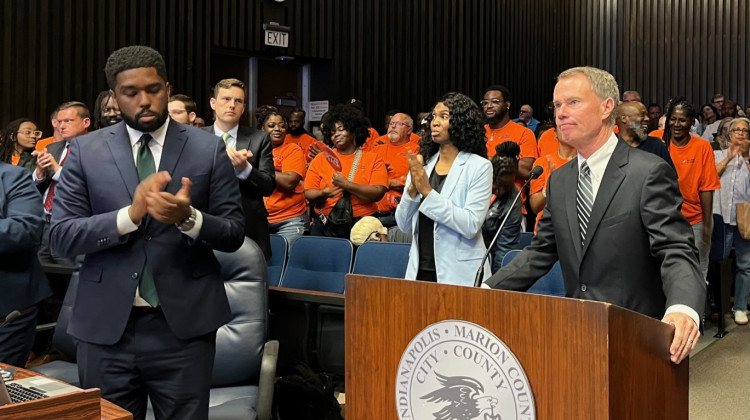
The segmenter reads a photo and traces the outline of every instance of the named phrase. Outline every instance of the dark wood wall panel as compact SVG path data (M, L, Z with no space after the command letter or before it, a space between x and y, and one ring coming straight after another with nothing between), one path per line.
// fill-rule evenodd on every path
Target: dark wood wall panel
M49 133L48 113L62 101L81 100L91 105L98 91L107 88L102 68L108 55L116 48L134 44L148 44L163 53L175 92L192 95L200 105L208 102L212 52L228 52L238 57L291 55L301 62L328 63L331 86L311 99L328 99L334 103L356 97L364 101L375 128L382 130L382 114L393 107L415 114L428 109L440 94L456 89L479 101L486 86L501 82L513 91L513 117L522 103L530 103L541 120L544 104L551 99L556 73L573 65L595 65L613 73L623 89L638 89L646 100L662 103L672 95L683 94L696 104L708 101L715 91L746 105L750 97L745 81L750 64L748 49L750 7L746 0L571 0L563 2L551 0L290 0L280 4L271 0L72 0L63 2L48 0L4 0L0 5L2 25L0 45L5 53L0 69L3 96L0 100L0 126L19 116L29 116L40 121ZM289 49L264 46L262 23L273 21L291 27Z

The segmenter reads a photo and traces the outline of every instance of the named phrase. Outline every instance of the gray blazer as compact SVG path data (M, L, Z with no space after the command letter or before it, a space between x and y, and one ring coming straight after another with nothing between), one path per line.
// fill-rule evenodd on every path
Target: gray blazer
M527 248L486 282L490 287L512 290L526 290L540 277L546 273L559 258L568 297L609 302L657 318L663 317L666 307L676 304L684 304L702 314L706 289L699 267L692 229L680 211L682 200L674 170L658 156L632 148L620 139L607 166L593 207L586 242L581 246L576 203L578 163L576 158L550 175L547 202L534 239Z

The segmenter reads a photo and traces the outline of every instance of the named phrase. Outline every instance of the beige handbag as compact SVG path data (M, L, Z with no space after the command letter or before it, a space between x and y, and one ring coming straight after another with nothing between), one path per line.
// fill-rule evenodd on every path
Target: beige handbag
M736 216L737 226L740 233L743 239L750 240L750 203L736 203Z

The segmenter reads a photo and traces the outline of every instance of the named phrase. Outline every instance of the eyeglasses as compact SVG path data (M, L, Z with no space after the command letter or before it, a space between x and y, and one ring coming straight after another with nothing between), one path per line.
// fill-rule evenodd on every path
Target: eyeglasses
M490 104L491 103L495 105L497 105L505 101L502 100L497 98L494 98L490 100L483 99L480 103L481 106L484 107Z
M400 122L396 122L392 121L388 123L390 127L404 127L402 126L410 127L410 125L406 123Z
M736 128L731 130L729 130L733 133L742 134L742 135L746 135L750 134L750 129L742 128Z
M42 131L35 131L28 130L24 131L19 131L18 134L23 134L27 136L36 137L41 137L42 135Z

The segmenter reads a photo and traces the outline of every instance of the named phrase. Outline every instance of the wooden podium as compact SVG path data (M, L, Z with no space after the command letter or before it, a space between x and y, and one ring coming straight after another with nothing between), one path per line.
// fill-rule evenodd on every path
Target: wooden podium
M461 320L476 324L495 334L514 354L526 374L533 394L537 419L688 419L689 359L676 366L669 360L669 347L672 337L672 327L652 318L606 303L519 293L356 275L346 277L346 357L346 417L356 419L398 419L396 392L399 361L411 340L429 325L446 320Z
M68 394L14 404L0 406L0 419L5 420L123 420L133 420L131 413L100 397L100 389L93 388ZM0 364L2 368L11 367L16 369L15 379L21 379L34 376L44 376L32 371L3 364Z

